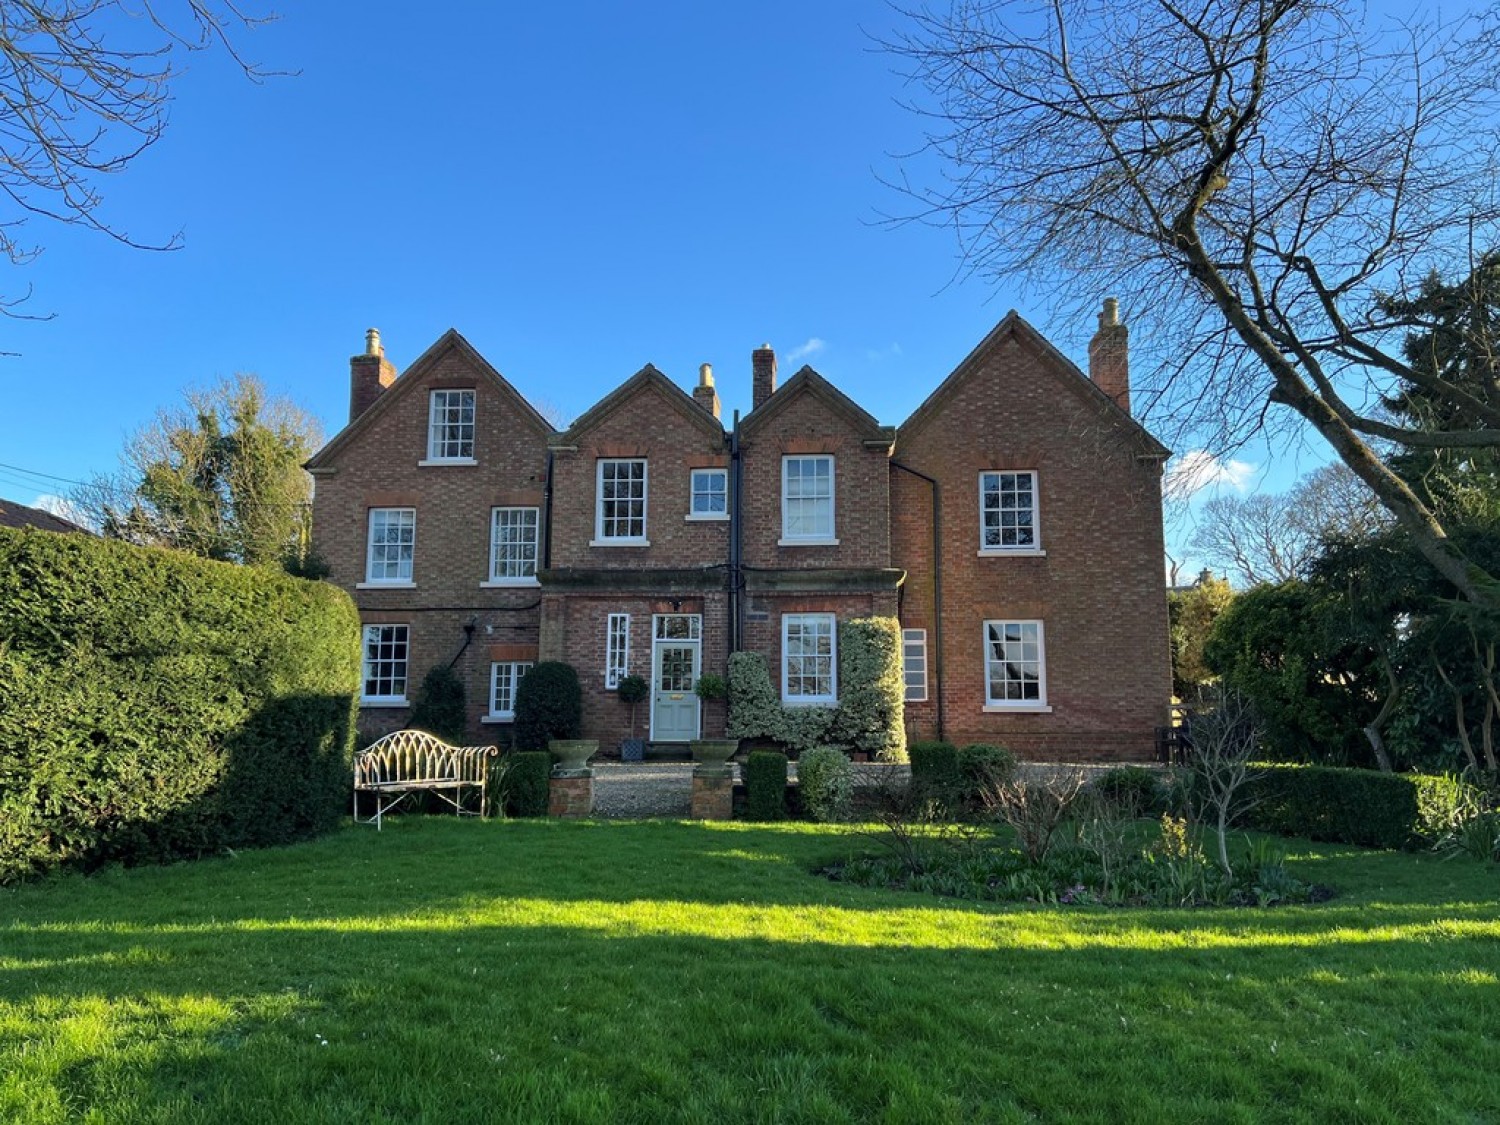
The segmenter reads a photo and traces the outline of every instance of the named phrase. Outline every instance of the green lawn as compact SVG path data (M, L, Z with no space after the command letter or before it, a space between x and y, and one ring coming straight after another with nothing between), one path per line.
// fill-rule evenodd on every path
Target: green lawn
M1293 847L1294 873L1341 888L1333 903L1271 910L1127 911L988 907L834 884L807 872L869 842L831 827L664 823L456 822L434 818L343 832L317 843L168 868L112 872L0 892L0 1121L444 1121L1305 1121L1500 1121L1500 874L1471 862L1325 846Z

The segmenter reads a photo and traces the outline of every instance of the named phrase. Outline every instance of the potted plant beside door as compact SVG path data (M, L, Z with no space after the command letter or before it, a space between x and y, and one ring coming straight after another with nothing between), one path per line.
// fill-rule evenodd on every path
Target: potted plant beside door
M618 681L616 690L618 698L630 706L630 737L621 740L620 751L622 761L642 761L644 757L645 739L636 736L637 705L646 699L649 692L649 686L646 680L638 675L626 675Z
M738 747L738 741L731 739L699 739L690 743L693 761L710 768L724 768ZM723 677L713 674L703 674L695 683L694 690L699 699L706 703L711 703L725 699L728 693L727 683Z

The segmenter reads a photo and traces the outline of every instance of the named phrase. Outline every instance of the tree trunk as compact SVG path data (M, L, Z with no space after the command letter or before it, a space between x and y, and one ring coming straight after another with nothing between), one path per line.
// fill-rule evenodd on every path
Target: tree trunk
M1440 678L1451 694L1454 702L1457 728L1460 742L1472 769L1476 774L1481 770L1472 745L1472 741L1467 730L1466 715L1462 694L1453 683L1444 670L1441 663L1434 654L1432 660Z
M1393 766L1384 743L1382 729L1394 709L1400 694L1400 685L1388 656L1382 655L1379 661L1387 679L1388 690L1379 712L1362 730L1370 743L1380 771L1386 773L1394 772Z

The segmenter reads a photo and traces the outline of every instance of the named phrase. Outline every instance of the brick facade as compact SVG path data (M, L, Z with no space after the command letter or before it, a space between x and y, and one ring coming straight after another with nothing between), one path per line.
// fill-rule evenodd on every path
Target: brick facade
M313 461L315 547L359 604L364 624L408 626L407 697L412 698L429 668L453 661L468 690L471 741L503 743L507 727L489 714L491 663L559 658L577 667L584 692L584 731L608 755L629 732L629 713L606 681L610 616L628 615L629 671L652 679L655 622L698 618L697 671L724 674L738 619L740 647L764 653L779 681L785 614L898 615L904 629L926 629L928 698L907 703L908 735L1004 743L1033 758L1146 758L1170 691L1160 497L1163 449L1130 418L1124 327L1101 316L1100 389L1012 312L899 429L882 426L809 367L776 387L774 352L753 353L757 406L731 434L717 418L713 377L706 364L691 395L648 365L563 432L556 432L455 332L448 333L397 379L386 379L378 338L351 362L351 403L358 415ZM1041 622L1045 700L995 705L985 687L986 621ZM981 473L1035 473L1037 550L981 553ZM500 586L490 581L491 511L497 507L536 509L536 577ZM599 495L601 461L644 460L643 534L601 538ZM367 582L372 508L415 512L410 584ZM427 465L430 406L433 390L473 390L473 458ZM790 534L784 521L783 478L789 456L795 471L831 472L832 531ZM692 470L723 470L731 492L722 514L692 512ZM410 710L389 699L362 709L361 728L372 734L402 726ZM709 702L696 712L699 737L722 737L725 707ZM651 698L638 707L637 734L653 738ZM740 480L737 524L731 483Z

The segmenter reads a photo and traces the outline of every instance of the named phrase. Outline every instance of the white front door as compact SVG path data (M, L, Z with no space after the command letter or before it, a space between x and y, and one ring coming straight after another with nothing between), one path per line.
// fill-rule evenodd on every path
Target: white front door
M699 700L694 689L701 667L701 616L687 614L655 615L653 622L651 737L652 742L686 742L699 738L700 714Z

